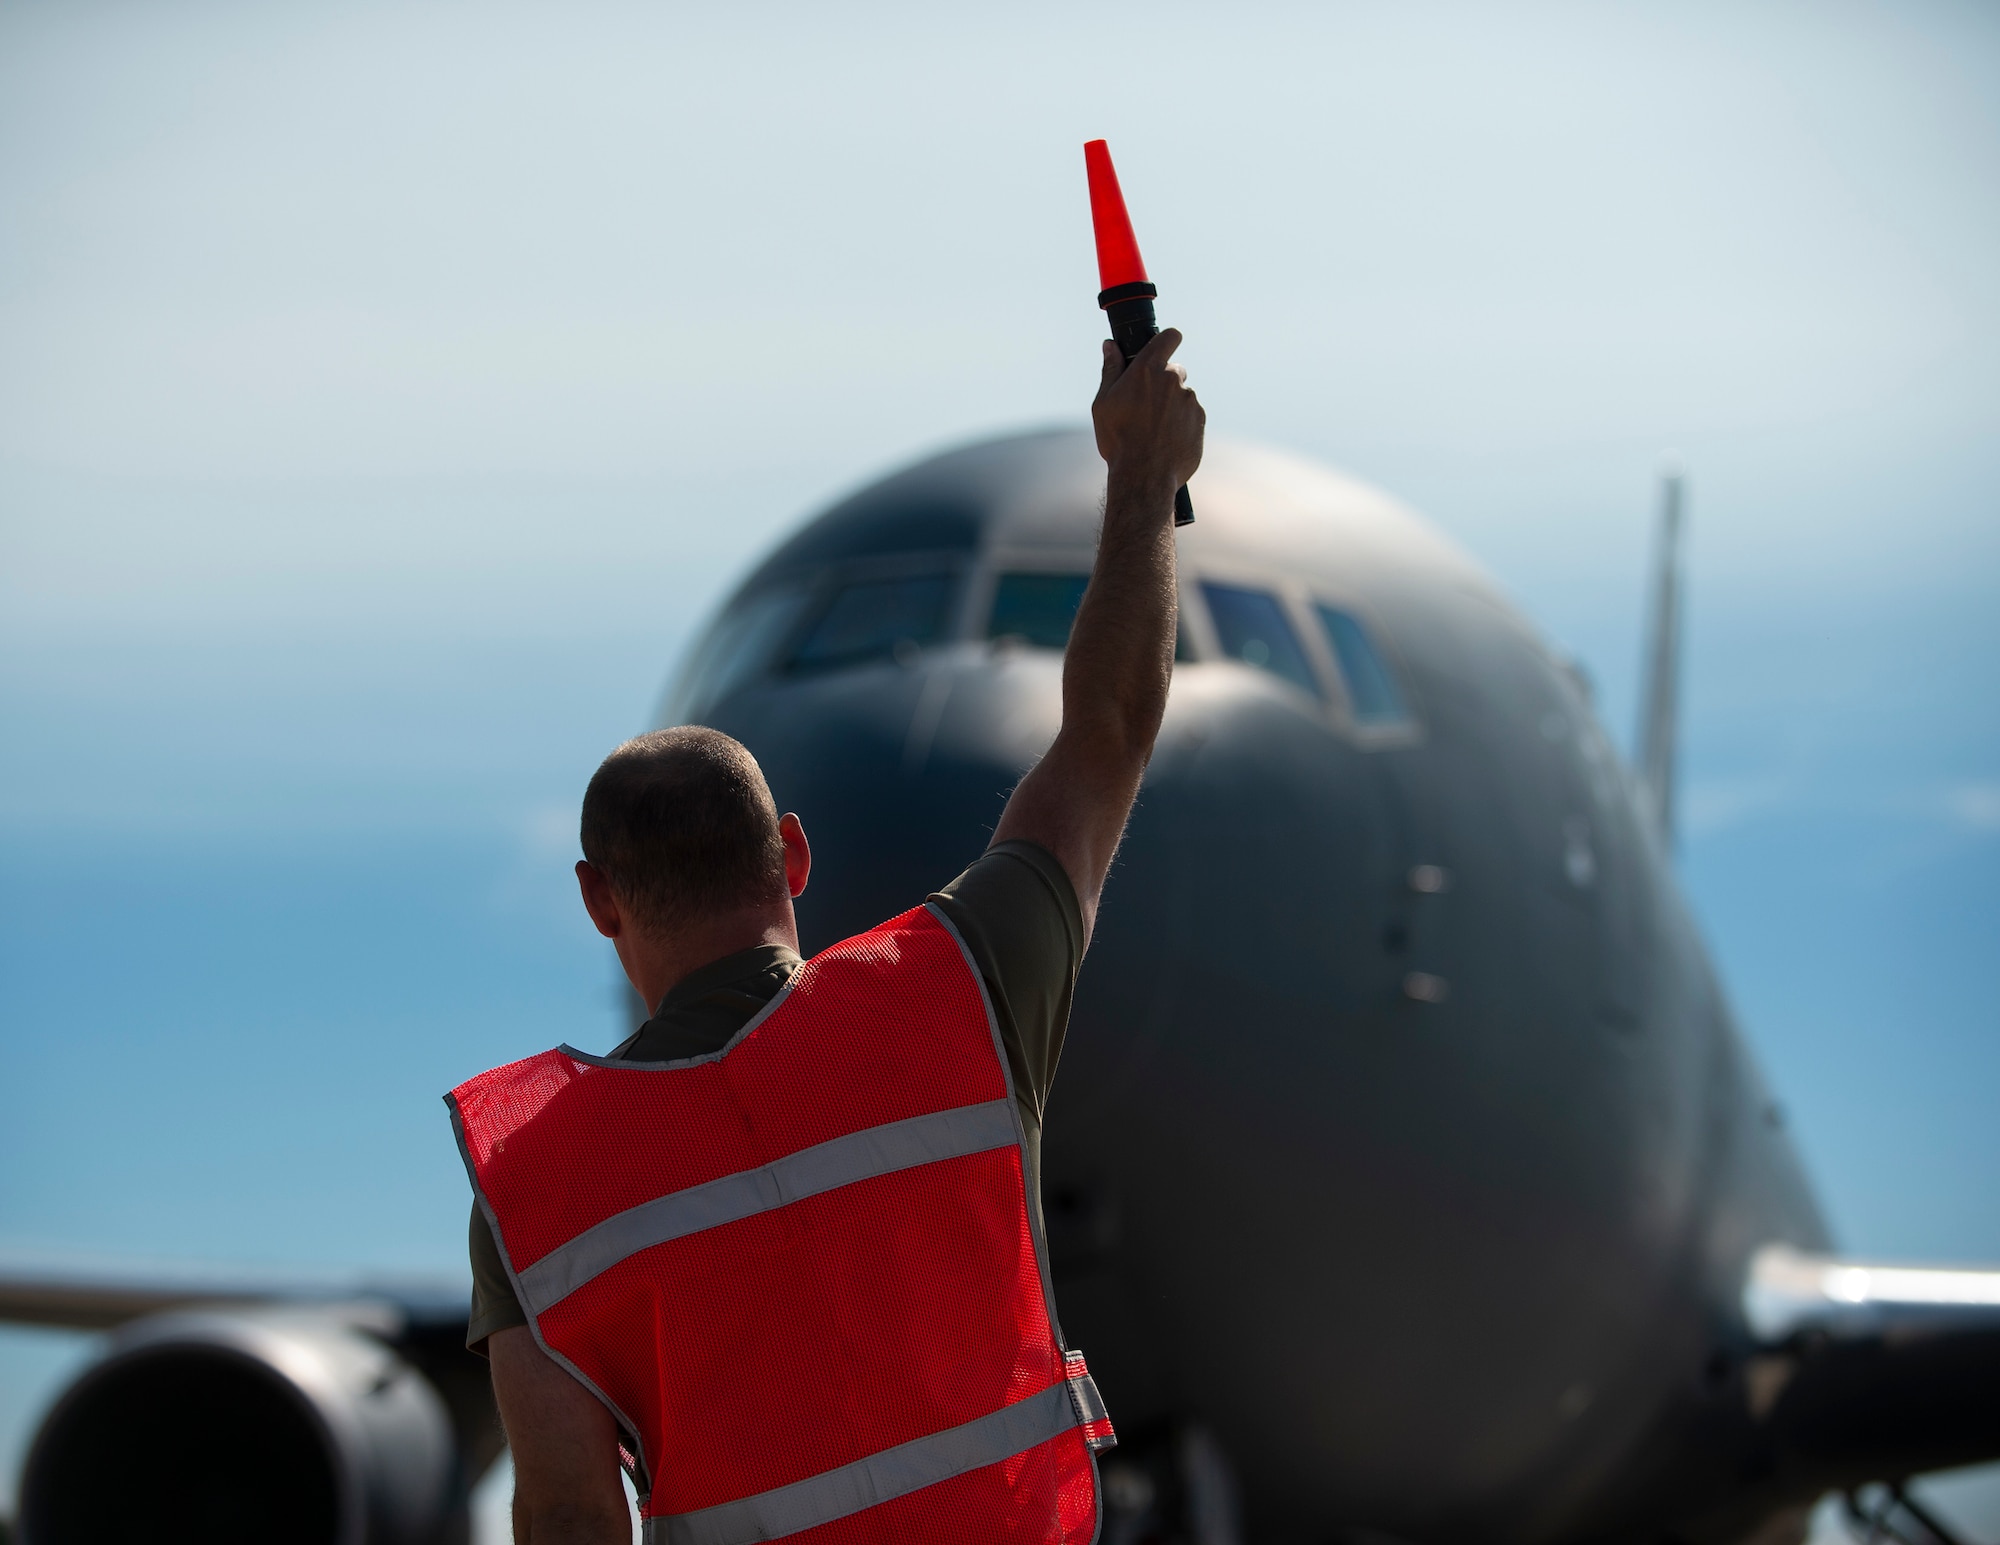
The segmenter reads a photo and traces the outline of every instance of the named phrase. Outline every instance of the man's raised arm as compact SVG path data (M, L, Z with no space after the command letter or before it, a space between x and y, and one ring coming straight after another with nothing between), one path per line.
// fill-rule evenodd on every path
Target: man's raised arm
M1167 328L1125 366L1114 343L1106 341L1103 380L1092 410L1097 444L1109 467L1105 513L1095 568L1072 630L1063 667L1063 724L1048 753L1017 785L995 831L994 842L1023 838L1043 846L1061 862L1075 889L1088 940L1103 884L1137 792L1164 713L1175 648L1177 597L1173 502L1201 460L1205 416L1180 367L1170 362L1182 335Z

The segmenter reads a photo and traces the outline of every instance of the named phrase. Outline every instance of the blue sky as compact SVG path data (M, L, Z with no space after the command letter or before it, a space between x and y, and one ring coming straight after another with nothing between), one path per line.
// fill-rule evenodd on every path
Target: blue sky
M459 1270L465 1190L436 1096L467 1072L557 1040L611 1041L613 964L577 910L568 874L576 794L600 753L643 724L688 630L765 543L831 494L942 442L1082 414L1099 336L1078 144L1110 137L1146 251L1216 430L1315 454L1404 497L1466 545L1594 676L1614 738L1629 742L1653 474L1671 448L1692 472L1684 881L1847 1247L1886 1254L2000 1260L2000 949L2000 11L1920 0L1902 4L866 8L17 4L0 13L0 1252ZM16 1442L70 1341L0 1331L0 1505Z

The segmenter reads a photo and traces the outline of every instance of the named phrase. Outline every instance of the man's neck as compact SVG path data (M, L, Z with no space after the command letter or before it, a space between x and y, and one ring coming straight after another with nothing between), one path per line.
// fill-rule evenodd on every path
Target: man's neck
M662 936L621 935L615 942L629 980L646 1004L649 1015L658 1011L659 1005L677 984L702 967L741 951L765 945L781 945L796 951L799 937L789 897L781 907L766 905L716 917Z

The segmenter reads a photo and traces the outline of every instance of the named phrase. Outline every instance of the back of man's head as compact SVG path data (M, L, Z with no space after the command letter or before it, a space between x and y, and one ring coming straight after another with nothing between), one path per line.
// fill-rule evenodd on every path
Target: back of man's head
M756 760L737 740L708 728L691 726L655 731L624 743L605 759L586 788L581 819L582 851L641 926L655 932L671 931L691 921L783 898L787 893L784 850L774 801Z

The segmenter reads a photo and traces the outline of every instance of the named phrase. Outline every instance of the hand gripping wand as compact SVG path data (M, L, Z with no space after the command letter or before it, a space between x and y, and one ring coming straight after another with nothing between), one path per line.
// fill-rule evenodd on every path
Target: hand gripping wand
M1153 303L1158 291L1147 276L1105 140L1087 141L1084 150L1101 285L1098 303L1108 316L1113 338L1128 364L1159 330ZM1191 525L1195 517L1185 485L1175 495L1175 526Z

